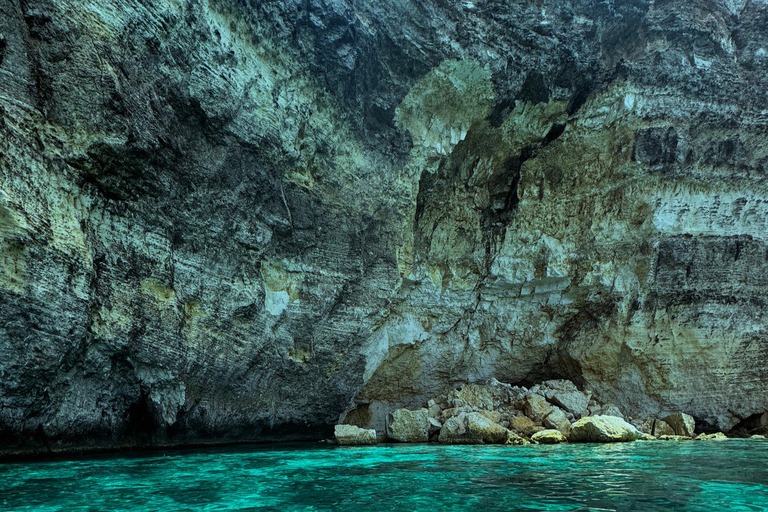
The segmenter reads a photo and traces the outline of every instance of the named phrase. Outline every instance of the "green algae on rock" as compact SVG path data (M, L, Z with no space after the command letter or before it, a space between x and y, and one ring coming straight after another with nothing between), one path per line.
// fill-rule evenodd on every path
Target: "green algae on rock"
M0 416L0 452L37 452L204 443L327 438L340 420L384 432L388 413L420 407L459 384L497 380L521 385L568 378L621 414L644 419L684 410L707 428L729 431L768 410L766 333L768 148L765 144L768 77L768 3L738 0L592 2L572 0L541 5L535 2L328 2L0 0ZM549 403L577 419L590 413L587 393L570 398Z

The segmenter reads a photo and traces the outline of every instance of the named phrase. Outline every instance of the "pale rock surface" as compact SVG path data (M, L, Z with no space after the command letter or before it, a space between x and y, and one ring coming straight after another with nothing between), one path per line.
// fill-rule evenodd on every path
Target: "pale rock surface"
M375 430L371 429L364 429L353 425L341 424L334 427L334 433L336 441L340 445L370 445L378 443Z
M672 429L675 435L690 437L694 437L695 423L695 419L690 415L683 413L677 413L664 417L663 419Z
M591 395L578 390L575 384L568 380L551 380L543 383L547 388L545 392L545 397L553 404L572 414L577 420L588 413L588 407Z
M718 433L706 434L702 433L695 437L695 440L703 440L720 441L724 441L728 439L726 435L721 432L716 432Z
M555 429L548 429L536 433L531 437L531 441L538 444L557 444L562 443L567 441L567 437L560 431Z
M428 442L432 424L427 409L420 409L413 411L406 409L399 409L394 411L388 416L387 427L387 438L398 442L409 443L423 443Z
M445 444L517 444L519 436L490 420L486 417L479 413L471 412L452 417L444 423L439 436L439 442Z
M614 416L594 416L592 417L584 417L574 423L569 437L569 441L574 442L618 442L635 441L641 437L641 433L633 426L622 419Z
M563 411L557 407L553 407L551 412L543 419L543 424L550 429L556 429L566 436L570 435L571 428L571 424Z

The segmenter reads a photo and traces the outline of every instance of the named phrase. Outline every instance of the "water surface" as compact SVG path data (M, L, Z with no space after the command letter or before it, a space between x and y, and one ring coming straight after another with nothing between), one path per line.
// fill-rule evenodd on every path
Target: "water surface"
M343 448L318 445L219 448L195 451L175 451L104 456L66 460L0 464L0 511L125 511L340 510L363 512L402 510L493 511L768 511L768 441L731 440L723 442L644 442L604 445L574 445L517 447L400 445Z

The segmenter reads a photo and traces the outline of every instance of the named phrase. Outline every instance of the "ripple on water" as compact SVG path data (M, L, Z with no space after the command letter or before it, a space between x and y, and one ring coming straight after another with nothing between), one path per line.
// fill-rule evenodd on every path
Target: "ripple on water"
M645 511L768 511L768 442L731 440L723 443L631 443L608 445L578 445L503 447L405 445L337 448L311 445L279 448L243 447L147 454L103 456L80 460L0 464L0 510L27 511L80 510L189 510L212 511L241 510L341 510L369 512L397 510L612 511L636 510Z

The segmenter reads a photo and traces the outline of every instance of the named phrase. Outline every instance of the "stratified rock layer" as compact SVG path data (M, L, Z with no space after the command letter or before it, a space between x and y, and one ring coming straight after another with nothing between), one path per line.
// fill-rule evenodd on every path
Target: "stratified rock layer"
M50 450L223 441L330 437L339 420L383 430L387 414L400 407L417 407L461 382L498 380L523 384L567 378L628 416L661 418L684 409L703 424L727 430L768 410L767 308L768 158L768 3L743 0L464 2L251 1L0 0L0 450ZM559 406L575 417L586 415L583 396L564 397Z

